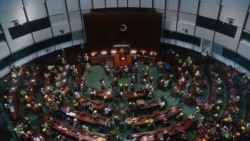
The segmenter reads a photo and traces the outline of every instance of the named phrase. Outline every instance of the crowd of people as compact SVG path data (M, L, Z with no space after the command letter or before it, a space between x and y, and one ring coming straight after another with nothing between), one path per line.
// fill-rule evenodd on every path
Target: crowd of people
M211 71L218 85L218 92L215 99L213 99L210 113L201 113L206 102L205 98L207 94L203 91L209 91L208 76L205 75L204 69L207 64L198 64L195 62L197 58L179 54L173 51L169 52L175 57L166 69L166 59L169 54L158 60L152 66L135 58L131 66L113 66L102 61L100 65L103 69L99 72L105 74L96 82L90 82L94 80L87 80L86 76L92 74L91 57L86 53L79 56L76 64L69 64L65 57L66 55L63 49L56 59L60 60L60 64L43 65L11 66L11 75L1 83L3 92L3 99L6 112L10 115L13 126L13 130L16 134L19 140L28 140L41 141L49 139L62 140L69 140L73 138L81 140L81 134L92 134L104 140L106 137L93 132L101 133L107 136L107 140L137 140L141 137L133 138L131 135L135 133L148 132L167 127L182 121L187 118L192 121L192 126L186 131L179 131L175 136L170 136L166 133L159 140L244 140L250 136L249 108L250 104L242 104L244 98L248 99L250 91L250 79L243 73L236 72L231 66L222 65L226 70L220 70L221 63L216 63L215 67ZM188 113L182 111L172 118L163 117L160 122L154 122L154 120L148 120L145 127L137 125L134 119L130 125L126 123L126 118L153 114L174 105L168 105L169 96L179 100L179 106L191 105L186 101L192 99L191 107L197 107L194 113ZM70 137L57 131L52 127L56 123L62 128L69 127L73 129L77 132L74 137ZM81 121L76 117L76 114L89 115L91 122L99 124L99 121L105 117L101 126ZM238 113L242 108L246 109L245 118ZM42 122L34 124L31 118L35 116ZM87 83L96 83L96 87L89 87ZM231 88L235 90L235 94L231 96L230 92ZM153 103L157 103L157 107L148 108ZM222 73L231 74L227 79ZM157 94L157 91L162 91L164 95ZM192 137L187 133L193 133ZM101 104L100 109L96 108ZM142 104L139 100L144 100ZM226 106L222 104L226 102ZM143 104L146 108L142 108Z

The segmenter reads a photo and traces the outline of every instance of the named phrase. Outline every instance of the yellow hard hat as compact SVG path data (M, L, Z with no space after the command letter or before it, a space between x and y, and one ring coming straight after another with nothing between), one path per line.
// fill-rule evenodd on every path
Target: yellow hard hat
M29 109L31 106L31 104L27 103L26 105Z
M243 126L240 127L242 128L240 129L245 130L245 127Z
M45 132L46 132L46 128L43 128L42 131Z

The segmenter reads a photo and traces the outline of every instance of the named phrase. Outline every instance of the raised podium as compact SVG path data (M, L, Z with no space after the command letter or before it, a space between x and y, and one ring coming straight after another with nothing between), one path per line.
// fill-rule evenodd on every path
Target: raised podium
M127 48L130 46L127 44L123 44L125 45L114 45L115 48L119 48L120 50L117 55L116 53L114 56L114 59L113 64L115 67L119 66L117 67L131 66L132 64L132 55L128 54L126 50L125 52L125 48L127 51Z
M131 55L121 54L117 54L115 55L114 56L114 65L115 67L120 66L118 67L131 66L132 64L132 56Z

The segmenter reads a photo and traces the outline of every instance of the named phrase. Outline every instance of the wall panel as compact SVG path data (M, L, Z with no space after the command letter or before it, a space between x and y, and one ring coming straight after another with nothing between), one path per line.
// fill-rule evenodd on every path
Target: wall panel
M34 38L35 43L37 43L48 39L52 38L51 28L45 28L47 29L43 29L32 33Z
M64 14L53 16L50 17L51 25L54 37L55 36L59 36L70 32L69 23L67 18L67 14L66 13Z
M247 9L248 11L248 5L250 1L248 0L236 0L238 1L232 0L222 0L222 1L221 5L224 6L233 8L245 11Z
M80 11L77 11L69 13L69 17L70 23L71 31L75 31L82 30L83 25L82 24Z
M200 0L200 2L209 2L215 4L219 4L220 6L221 0Z
M239 26L237 27L241 27L243 26L245 17L248 10L249 3L250 1L248 0L236 0L238 1L232 0L222 0L222 4L221 13L219 17L219 21L220 20L224 22L229 23L230 18L232 21L232 25Z
M153 0L141 0L141 7L144 8L152 8L153 7L152 2L153 4Z
M118 7L118 5L117 0L106 0L106 7L109 8Z
M63 14L58 15L54 16L51 16L50 18L50 22L51 24L55 24L61 22L68 21L67 14L65 13Z
M165 20L165 24L164 29L171 31L176 31L177 25L177 21L167 20Z
M128 0L128 7L140 7L140 5L139 4L140 0Z
M30 6L34 5L43 4L45 3L45 0L23 0L25 6Z
M214 42L220 43L220 44L226 48L230 49L228 50L236 51L239 40L239 39L241 32L242 29L240 28L238 28L236 34L234 38L232 38L223 34L216 32L215 35Z
M70 21L71 30L74 31L82 30L82 23L79 19L79 21Z
M213 41L214 33L214 31L212 30L207 29L202 27L196 26L195 36L198 37L208 40Z
M80 11L76 11L68 13L69 19L70 21L81 20L81 15Z
M247 40L243 40L241 41L240 41L238 49L238 52L237 53L243 56L247 59L250 60L249 49L250 51L250 42L246 41Z
M80 0L80 4L81 10L88 10L93 8L92 1L93 0Z
M199 12L198 13L199 15L213 19L217 19L219 12L220 6L220 2L216 3L215 3L208 1L201 1L200 4Z
M180 0L180 7L179 11L187 13L196 14L197 14L199 0Z
M185 13L179 12L179 14L178 18L179 22L183 22L188 23L194 25L196 24L196 15L192 14Z
M118 7L127 7L128 6L127 2L128 4L127 0L118 0Z
M58 23L55 24L52 24L52 31L54 36L57 37L55 36L60 36L65 34L70 33L69 23L66 21Z
M93 0L93 8L97 9L100 8L105 8L105 0Z
M47 5L49 16L51 16L65 13L66 11L66 6L64 0L47 0L46 3L47 1Z
M194 33L195 25L188 23L184 22L180 22L180 20L177 25L177 32L184 34L193 35L194 35Z
M27 35L21 37L14 40L8 41L11 52L14 53L18 51L34 44L31 34L27 34Z
M30 21L42 18L47 17L47 13L46 9L45 4L33 4L35 5L27 6L25 8L27 13L28 19L28 21Z
M168 20L172 20L177 21L178 19L177 20L178 13L179 12L175 11L166 10L166 14L165 12L166 16L164 17Z
M222 7L221 9L221 13L219 17L219 20L226 23L231 23L229 22L231 18L232 21L232 25L238 26L241 27L243 26L245 17L246 15L246 11L243 11L231 8L232 7Z
M77 11L79 10L79 4L78 0L66 0L67 8L68 12Z
M178 6L179 8L178 4L179 6L179 0L167 0L167 10L171 10L178 11Z
M0 41L0 51L1 49L0 54L0 59L2 59L7 56L10 55L10 52L6 41Z
M154 0L153 2L155 3L153 4L155 9L165 9L165 2L167 1L163 0Z
M3 13L7 11L10 11L19 9L23 7L22 1L20 0L0 0L0 13Z
M20 9L14 9L16 10L9 11L2 13L0 13L0 18L1 16L0 20L2 27L5 28L13 27L14 26L14 22L12 21L18 21L19 24L22 24L27 22L27 21L23 8L18 8Z

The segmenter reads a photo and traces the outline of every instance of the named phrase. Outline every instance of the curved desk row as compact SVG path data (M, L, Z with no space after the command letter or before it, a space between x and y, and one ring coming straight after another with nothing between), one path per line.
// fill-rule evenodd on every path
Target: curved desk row
M210 72L212 71L210 67L208 65L205 69L205 72L207 76L210 88L209 87L210 92L209 96L205 103L204 102L202 106L201 107L201 113L204 115L210 114L209 113L212 109L214 105L216 98L217 98L218 90L219 87L218 86L217 78L215 77L215 73Z
M190 87L191 90L184 96L184 100L185 104L190 105L196 104L200 107L202 107L203 103L204 102L199 99L199 97L203 96L202 95L202 87L203 89L206 82L206 80L203 80L201 76L201 72L202 70L193 65L189 67L189 71L191 78ZM195 73L200 72L197 74ZM185 88L188 89L189 89L189 88Z
M89 132L83 131L72 126L63 124L63 121L56 119L51 116L48 117L47 116L45 120L51 124L50 127L59 132L62 134L63 134L72 138L78 139L80 141L107 141L108 135L106 134L97 133L93 132Z
M91 114L85 113L86 112L82 112L75 110L73 110L68 107L61 107L60 110L62 112L66 115L70 117L75 118L79 121L92 124L97 125L102 125L104 126L107 119L110 119L111 121L111 118L107 117L100 116L99 115L97 119L93 119Z
M142 99L146 97L146 94L144 93L139 93L139 94L135 92L133 92L125 91L124 94L126 97L127 101L137 100L138 99Z
M181 67L177 67L176 70L177 68L178 75L178 79L175 86L174 87L171 92L171 95L175 97L176 96L181 92L185 84L185 76L183 71Z
M181 112L182 109L178 106L173 106L173 107L163 110L153 114L140 116L141 117L130 117L125 119L125 121L127 125L131 125L134 121L134 124L139 126L147 124L152 120L154 122L162 121L165 118L170 118L176 115Z
M136 133L132 134L131 135L132 138L137 138L141 141L145 141L158 140L163 139L164 135L164 132L168 134L168 136L173 136L179 133L188 129L192 126L192 123L190 119L185 119L181 121L174 125L164 128L152 131L140 133Z
M113 111L114 107L113 104L109 103L105 103L101 101L94 100L86 98L85 98L81 96L81 97L77 99L77 102L80 104L84 104L86 106L92 106L90 105L94 106L92 108L94 109L102 112L106 110L105 109L109 108L108 109L109 111Z
M221 70L220 68L223 77L222 77L225 83L226 87L227 99L226 108L225 108L223 113L221 117L224 118L233 118L233 116L236 112L237 114L237 109L239 109L237 103L236 99L237 93L236 88L234 88L234 84L233 84L234 82L232 80L232 76L234 75L238 75L238 72L231 72L229 68L227 68L229 67L228 66L224 65L224 64L220 66Z
M139 99L142 99L146 97L146 94L144 93L139 93L127 91L124 91L124 95L127 100L127 101L131 101ZM100 90L97 88L92 88L91 91L94 91L92 90L97 91L94 93L96 93L95 95L101 99L109 98L111 99L115 97L113 93L112 95L113 92L112 92L109 94L106 93L108 92L104 90Z

